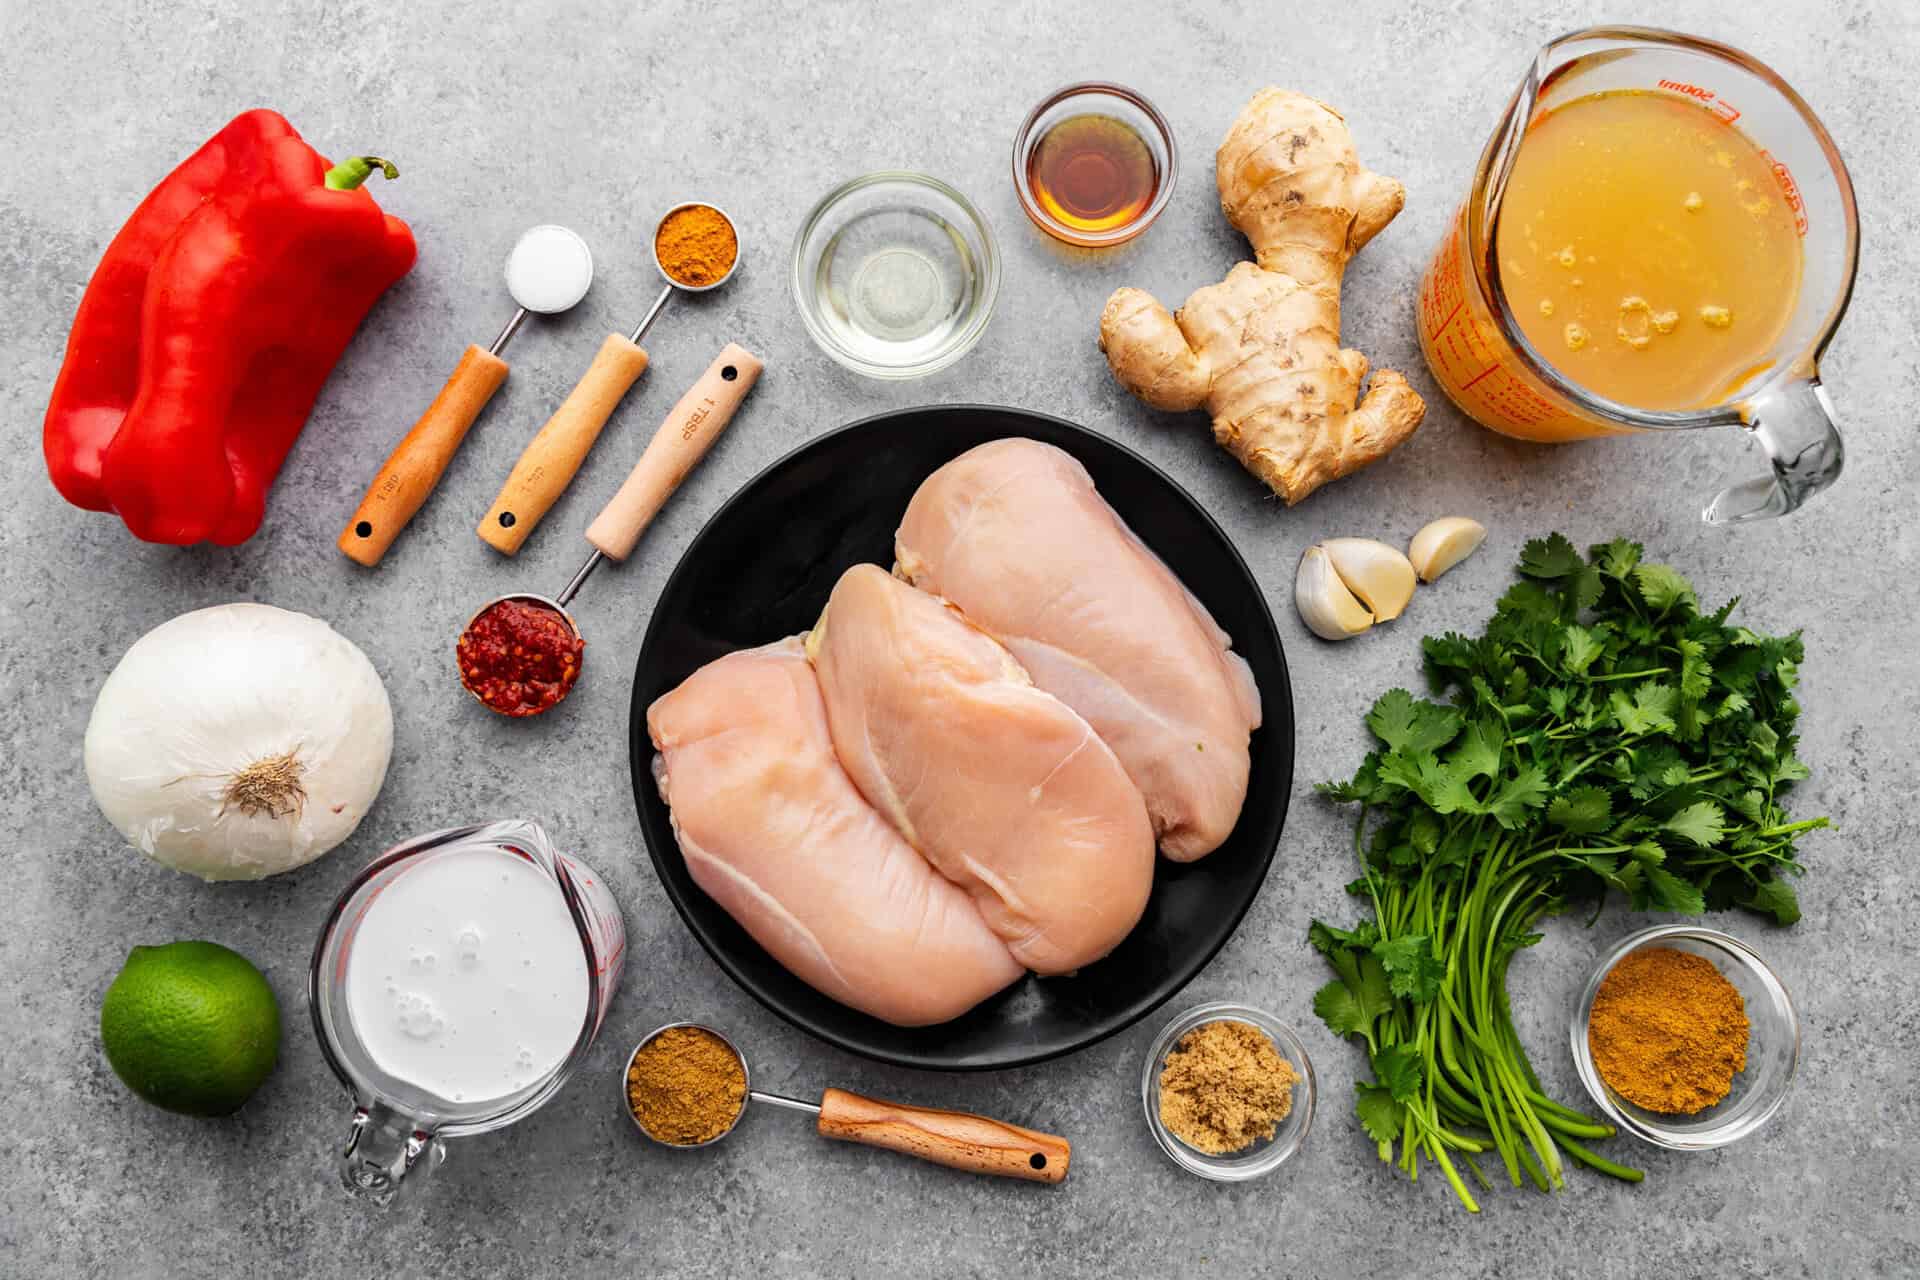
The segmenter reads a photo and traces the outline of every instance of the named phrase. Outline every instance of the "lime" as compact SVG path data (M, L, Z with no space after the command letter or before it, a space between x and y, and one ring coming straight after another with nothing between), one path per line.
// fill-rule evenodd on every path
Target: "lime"
M206 941L177 941L162 946L136 946L106 994L101 1009L101 1037L108 1062L123 1082L140 1097L167 1110L202 1116L226 1115L238 1109L268 1076L276 1065L280 1034L279 1006L264 976L251 962L228 948Z

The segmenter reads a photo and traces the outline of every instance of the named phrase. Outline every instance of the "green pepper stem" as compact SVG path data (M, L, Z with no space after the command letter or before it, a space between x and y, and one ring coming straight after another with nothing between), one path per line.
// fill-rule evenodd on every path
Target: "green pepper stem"
M391 162L375 155L351 156L327 171L324 180L325 185L329 190L347 191L356 189L377 170L389 181L399 178L399 169Z

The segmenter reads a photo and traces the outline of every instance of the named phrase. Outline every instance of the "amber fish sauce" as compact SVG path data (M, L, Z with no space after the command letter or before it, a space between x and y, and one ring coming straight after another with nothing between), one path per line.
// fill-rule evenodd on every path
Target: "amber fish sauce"
M1047 130L1029 156L1027 180L1043 212L1074 231L1100 233L1126 227L1144 215L1158 193L1163 177L1155 156L1141 136L1125 122L1104 114L1079 114L1062 119Z

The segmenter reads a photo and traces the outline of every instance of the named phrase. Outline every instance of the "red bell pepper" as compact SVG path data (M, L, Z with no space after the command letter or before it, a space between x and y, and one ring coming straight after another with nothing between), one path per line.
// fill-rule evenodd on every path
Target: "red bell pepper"
M393 166L374 157L356 157L332 168L277 112L255 109L238 116L163 180L144 200L109 246L81 301L44 424L43 445L52 483L75 506L117 513L136 536L153 542L238 544L254 534L263 516L266 496L324 382L373 302L415 262L416 246L406 223L383 212L361 184L376 167L395 178Z

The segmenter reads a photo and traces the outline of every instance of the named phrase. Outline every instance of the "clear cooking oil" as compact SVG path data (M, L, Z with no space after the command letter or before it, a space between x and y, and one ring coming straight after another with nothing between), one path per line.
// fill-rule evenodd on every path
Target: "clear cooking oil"
M858 358L885 365L905 365L938 352L966 322L978 302L984 271L959 230L936 214L919 208L879 208L846 224L823 248L814 283L822 317L839 342Z

